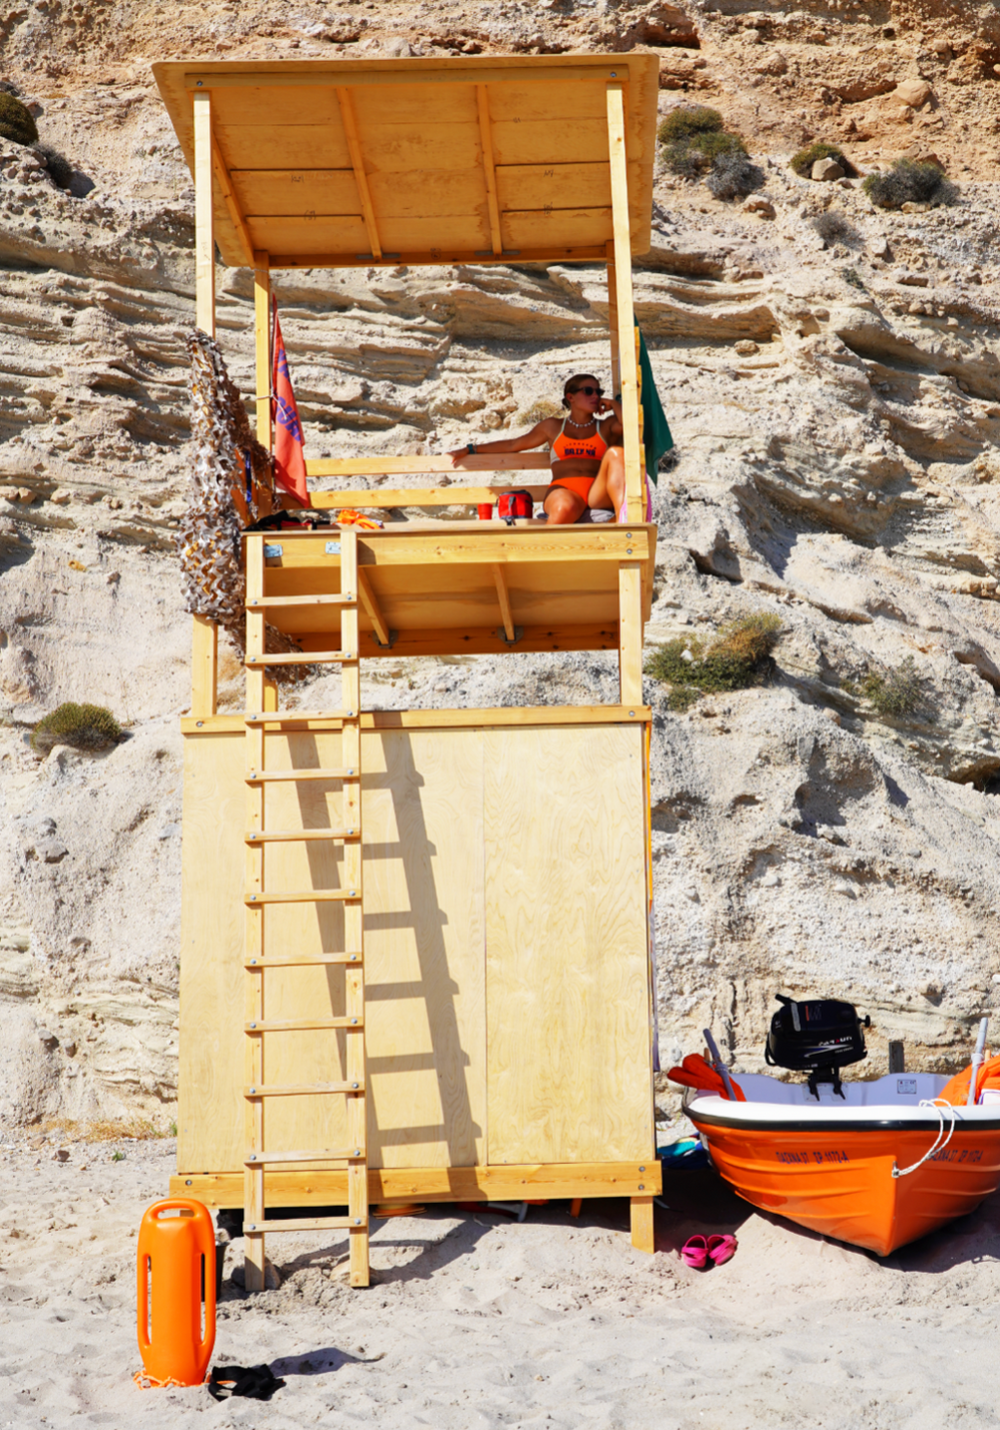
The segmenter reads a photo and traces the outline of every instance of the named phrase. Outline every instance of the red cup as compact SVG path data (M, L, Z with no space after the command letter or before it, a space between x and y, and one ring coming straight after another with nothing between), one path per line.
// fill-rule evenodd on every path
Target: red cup
M492 503L478 503L477 508L478 520L491 520L493 516L493 512L494 508Z

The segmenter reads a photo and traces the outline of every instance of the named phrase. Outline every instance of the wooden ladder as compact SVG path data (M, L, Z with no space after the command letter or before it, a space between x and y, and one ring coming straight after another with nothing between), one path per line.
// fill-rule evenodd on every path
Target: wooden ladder
M265 536L255 533L247 536L246 657L247 678L246 745L247 824L246 843L245 990L246 1153L244 1183L244 1228L247 1291L264 1289L265 1232L346 1229L349 1233L351 1286L369 1285L364 960L362 893L361 754L357 531L340 529L340 594L317 596L269 596L266 589ZM342 710L278 712L275 685L266 675L267 666L304 664L303 655L265 653L265 612L270 608L316 604L341 607L341 649L307 653L308 664L339 664L342 669ZM318 1163L346 1168L348 1215L335 1217L265 1220L265 1168ZM347 1147L273 1151L266 1140L268 1100L286 1096L346 1099ZM284 1085L267 1083L265 1049L269 1035L286 1035L307 1030L343 1031L346 1053L344 1081ZM267 1019L266 989L268 970L331 965L345 965L345 1015L318 1017L306 1006L296 1018ZM343 888L275 891L267 886L267 847L273 843L324 841L343 845ZM344 903L344 949L303 954L276 947L268 936L268 908L294 902L318 906L331 900ZM280 829L268 828L266 790L272 782L300 782L309 779L341 784L342 820L340 827ZM341 722L341 767L267 769L265 729L274 732L306 719Z

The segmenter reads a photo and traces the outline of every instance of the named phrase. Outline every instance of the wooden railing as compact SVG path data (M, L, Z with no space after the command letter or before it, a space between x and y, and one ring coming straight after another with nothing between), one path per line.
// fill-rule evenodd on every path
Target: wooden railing
M508 454L463 456L456 465L448 455L358 458L354 459L321 459L307 463L307 476L370 477L413 476L420 475L458 477L464 473L526 472L549 471L549 458L542 451ZM547 483L540 485L508 483L474 486L452 482L442 485L399 488L357 488L331 492L311 492L311 503L315 509L336 509L350 507L384 509L406 506L429 507L473 505L495 501L498 495L514 489L528 490L534 500L541 500L549 488Z

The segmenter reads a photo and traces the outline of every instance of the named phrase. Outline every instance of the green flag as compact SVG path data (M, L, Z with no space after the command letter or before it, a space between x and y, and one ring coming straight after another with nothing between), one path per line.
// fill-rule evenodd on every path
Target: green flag
M672 449L674 444L667 420L655 384L646 346L640 330L639 337L639 366L641 378L641 405L643 413L643 438L645 450L647 473L652 482L656 483L660 458Z

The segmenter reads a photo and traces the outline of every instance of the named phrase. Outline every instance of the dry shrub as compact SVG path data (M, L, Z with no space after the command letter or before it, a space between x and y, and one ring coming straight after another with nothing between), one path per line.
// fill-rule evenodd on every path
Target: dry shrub
M815 232L827 243L841 242L847 245L855 243L859 236L856 230L840 210L830 210L816 215L811 221L811 225Z
M174 1134L170 1130L158 1128L150 1119L134 1116L120 1120L100 1119L85 1122L66 1118L45 1118L41 1124L41 1130L46 1133L55 1132L68 1141L84 1141L101 1143L125 1140L158 1140Z
M48 144L35 144L34 151L45 160L48 172L53 182L60 188L64 190L69 189L75 171L73 165L58 151Z
M861 691L879 714L898 718L914 713L926 700L923 679L917 670L913 656L907 656L898 665L888 667L883 671L869 672L860 684Z
M724 153L715 159L711 170L705 180L706 185L715 198L726 201L746 197L763 186L765 177L762 169L751 162L745 151Z
M946 178L943 169L933 161L917 162L904 158L894 160L890 170L870 173L865 179L862 187L874 205L886 209L898 210L907 202L926 203L932 206L951 205L958 201L959 188Z

